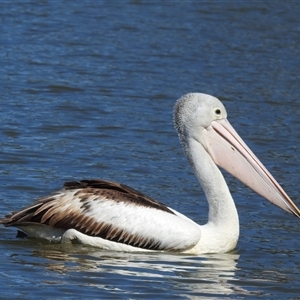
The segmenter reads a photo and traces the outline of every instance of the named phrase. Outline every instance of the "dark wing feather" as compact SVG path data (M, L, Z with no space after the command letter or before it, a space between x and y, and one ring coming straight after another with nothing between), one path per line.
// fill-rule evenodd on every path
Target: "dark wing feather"
M111 199L117 201L129 201L137 205L159 209L174 214L167 206L156 200L151 198L140 192L126 185L115 182L108 181L104 180L80 180L82 181L67 182L63 185L66 190L73 189L84 189L88 188L97 189L100 195L104 189L107 194L110 191L112 191L111 195ZM122 195L119 199L114 198L117 191Z

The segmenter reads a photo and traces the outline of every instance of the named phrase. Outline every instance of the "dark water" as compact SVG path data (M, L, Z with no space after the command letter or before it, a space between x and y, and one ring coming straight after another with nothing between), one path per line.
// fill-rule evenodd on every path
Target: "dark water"
M175 100L185 93L195 91L208 93L219 97L226 105L231 123L284 187L293 200L300 206L299 194L300 164L299 150L300 134L300 102L299 98L300 40L299 1L236 2L168 1L0 1L1 28L0 45L0 121L0 207L2 215L25 206L35 199L61 187L64 181L85 178L104 178L123 182L160 200L201 223L206 222L207 206L203 195L184 157L172 125L172 111ZM260 298L297 298L300 294L300 250L299 220L272 206L228 175L227 180L240 212L241 236L237 248L233 253L218 255L187 256L160 254L143 254L110 253L80 246L68 248L39 241L16 239L14 229L0 227L0 268L1 298L28 299L38 298L151 299Z

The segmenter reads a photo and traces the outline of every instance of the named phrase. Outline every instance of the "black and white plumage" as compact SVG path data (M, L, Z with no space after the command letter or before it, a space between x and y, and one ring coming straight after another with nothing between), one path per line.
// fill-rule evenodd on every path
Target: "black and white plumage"
M235 205L225 181L217 166L218 164L262 196L283 209L300 217L300 211L286 194L277 182L241 139L227 120L227 113L221 102L217 98L204 94L193 93L183 96L176 104L174 114L175 124L185 153L205 193L209 206L209 214L208 223L202 226L197 224L187 217L157 201L127 186L118 183L102 180L84 180L77 182L66 182L63 189L47 197L41 198L31 205L0 220L3 225L18 227L29 236L57 241L64 243L76 240L81 243L109 250L122 251L171 251L196 254L207 253L227 252L235 248L239 235L239 220Z

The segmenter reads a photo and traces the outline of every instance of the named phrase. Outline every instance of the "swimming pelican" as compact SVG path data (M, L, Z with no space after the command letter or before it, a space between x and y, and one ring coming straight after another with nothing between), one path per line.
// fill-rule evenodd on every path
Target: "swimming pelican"
M224 178L217 165L226 170L259 194L284 210L300 217L300 211L273 177L243 141L227 120L227 113L222 103L216 98L209 95L197 93L191 93L181 97L176 103L174 113L174 122L185 153L205 193L209 206L208 222L201 226L175 210L123 184L102 180L85 180L65 183L63 189L49 196L39 199L31 205L0 220L6 226L15 226L22 230L29 237L40 238L57 241L64 243L74 241L108 250L121 251L170 251L195 254L208 253L222 253L227 252L235 248L239 237L239 220L236 207Z

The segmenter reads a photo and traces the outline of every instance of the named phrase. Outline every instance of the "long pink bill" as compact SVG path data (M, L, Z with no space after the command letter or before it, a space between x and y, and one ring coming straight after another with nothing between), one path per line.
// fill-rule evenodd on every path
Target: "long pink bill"
M241 181L256 192L277 206L299 217L300 217L300 212L299 210L280 185L269 172L249 148L243 141L226 118L221 120L213 121L210 126L204 130L204 139L206 143L206 149L211 156L214 162L219 166Z

